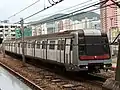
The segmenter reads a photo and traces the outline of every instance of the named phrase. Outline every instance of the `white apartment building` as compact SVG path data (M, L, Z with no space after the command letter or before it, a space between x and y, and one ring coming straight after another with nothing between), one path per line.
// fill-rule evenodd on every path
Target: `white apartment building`
M100 20L97 20L93 18L94 19L83 18L85 19L83 19L80 21L77 20L73 21L70 19L66 19L53 22L40 24L36 25L32 25L31 28L32 26L32 36L41 35L42 34L46 34L58 32L69 30L85 29L94 29L101 30L100 24Z
M8 39L7 40L15 39L15 28L18 27L20 28L20 24L16 24L4 23L0 23L0 37L4 39L4 40Z

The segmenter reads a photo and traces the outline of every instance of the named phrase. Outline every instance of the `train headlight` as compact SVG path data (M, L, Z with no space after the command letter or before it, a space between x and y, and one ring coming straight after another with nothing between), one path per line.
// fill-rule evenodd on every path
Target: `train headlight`
M104 65L104 69L106 66L107 65Z
M88 66L85 67L88 68Z

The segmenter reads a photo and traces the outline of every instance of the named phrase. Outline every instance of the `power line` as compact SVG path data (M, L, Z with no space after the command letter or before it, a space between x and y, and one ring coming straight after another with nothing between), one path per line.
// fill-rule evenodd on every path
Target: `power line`
M53 0L51 1L54 3L57 3Z
M47 1L52 5L51 1L49 0Z
M71 17L72 17L74 12L70 13L66 15L61 16L53 19L47 20L47 22L54 20L57 21L58 20L65 19ZM101 8L104 8L115 4L113 3L111 4L97 8L90 10L88 11L93 11L97 10ZM82 12L78 14L83 14L89 12L87 11L86 12ZM109 18L111 17L107 17L105 18ZM80 11L79 9L78 11ZM119 2L120 2L120 1L119 0ZM76 12L76 11L75 10L75 12ZM76 14L75 13L75 15L76 15ZM116 16L116 15L115 14L115 16Z
M93 0L89 0L87 1L86 1L82 3L80 3L76 5L66 8L62 10L60 10L51 14L47 14L46 16L52 16L52 15L57 13L58 12L64 11L70 9L74 7L78 7L73 9L71 10L65 12L67 12L75 10L80 8L84 6L79 7L76 6L82 5L88 2L92 1ZM97 2L95 2L91 3L86 5L87 6L91 4L95 3ZM44 17L46 15L43 15L39 17Z
M9 19L15 16L25 10L32 6L40 1L41 0L37 0L37 1L28 6L16 13L9 17L7 18Z
M47 22L54 20L57 21L55 20L59 20L67 18L73 16L73 12L74 13L87 9L91 7L96 6L102 3L106 2L107 1L104 1L97 3L86 7L79 10L74 11L68 14L57 17L56 18L47 20ZM95 9L89 10L92 11L97 10L97 9L106 7L114 4L113 2L112 4L105 6L100 7ZM87 13L85 12L80 12L82 13L78 13L80 14ZM44 22L45 22L45 21L44 20Z
M64 0L60 0L58 1L54 4L52 4L52 5L45 8L31 15L24 18L23 20L25 20L35 15L36 15L41 12L47 9L48 9L53 6L63 1ZM16 22L19 23L21 21Z

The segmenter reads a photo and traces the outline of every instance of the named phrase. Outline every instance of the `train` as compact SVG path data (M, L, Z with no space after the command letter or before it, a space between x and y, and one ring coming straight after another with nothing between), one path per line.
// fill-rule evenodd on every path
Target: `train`
M40 35L34 36L24 37L24 42L22 42L21 38L14 40L5 40L3 43L5 50L5 52L10 52L15 54L22 55L22 46L24 49L24 53L25 57L28 57L37 58L42 61L45 61L50 64L55 65L62 66L64 67L66 71L79 71L96 72L102 69L105 70L106 70L110 69L112 64L111 55L108 38L106 33L102 32L99 30L90 30L81 29L77 30L72 30L60 32L49 34Z

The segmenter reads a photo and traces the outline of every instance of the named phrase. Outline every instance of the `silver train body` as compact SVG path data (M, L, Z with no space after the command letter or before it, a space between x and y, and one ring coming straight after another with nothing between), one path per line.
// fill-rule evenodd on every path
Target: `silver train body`
M45 60L49 63L54 63L58 65L63 65L67 71L92 71L102 69L107 69L111 68L111 63L110 48L109 48L107 35L98 30L69 30L71 31L58 32L58 33L42 35L29 37L25 37L24 44L24 50L25 56L29 56L35 58L39 58L39 59L44 61ZM5 47L5 51L10 52L17 54L22 55L22 43L21 39L16 39L18 40L14 40L8 41L9 40L4 41Z

